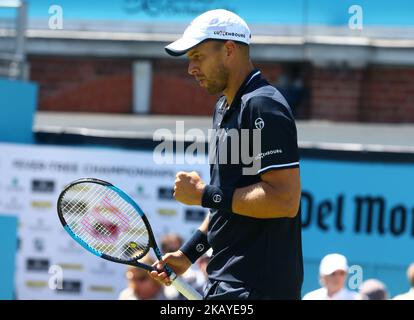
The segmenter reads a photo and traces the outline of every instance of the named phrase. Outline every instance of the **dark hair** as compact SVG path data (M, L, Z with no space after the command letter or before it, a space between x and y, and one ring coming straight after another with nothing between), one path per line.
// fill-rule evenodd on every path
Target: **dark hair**
M180 235L172 233L171 233L164 235L161 240L161 248L164 253L172 252L178 250L181 245L183 244L183 239ZM172 247L172 243L174 245L176 244L173 242L178 242L178 245L179 247Z
M250 46L247 44L246 43L234 40L216 39L207 39L204 41L211 41L216 43L217 45L217 49L221 48L227 41L232 41L244 51L247 56L251 55L250 54Z
M227 39L210 39L210 38L205 40L202 42L207 41L211 41L223 44L228 41L232 41L236 43L237 45L245 47L249 47L249 45L243 42L235 40Z

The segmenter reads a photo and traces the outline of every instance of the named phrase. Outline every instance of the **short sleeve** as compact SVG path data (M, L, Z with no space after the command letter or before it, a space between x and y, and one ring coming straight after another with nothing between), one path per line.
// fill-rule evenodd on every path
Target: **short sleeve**
M257 170L257 174L261 174L270 170L299 167L299 155L297 141L297 133L294 119L288 107L268 97L262 97L258 96L250 99L244 108L242 118L242 129L250 129L250 134L249 151L253 158L253 167ZM260 143L257 143L258 136L260 136Z

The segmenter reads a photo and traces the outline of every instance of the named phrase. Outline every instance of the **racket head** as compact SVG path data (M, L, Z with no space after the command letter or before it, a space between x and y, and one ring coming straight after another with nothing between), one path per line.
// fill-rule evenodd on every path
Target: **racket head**
M108 182L93 178L84 178L72 182L65 187L59 196L57 203L57 210L60 221L71 237L87 250L94 254L110 261L137 266L149 270L153 270L152 266L145 265L137 261L146 255L152 246L158 258L159 252L149 223L142 209L124 192Z

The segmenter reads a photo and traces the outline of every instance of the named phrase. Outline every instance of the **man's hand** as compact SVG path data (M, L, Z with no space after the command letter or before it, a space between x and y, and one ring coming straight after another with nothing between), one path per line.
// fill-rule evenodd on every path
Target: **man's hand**
M179 250L174 252L165 254L161 261L156 262L153 266L160 271L151 271L150 273L151 277L161 282L165 285L170 285L171 281L166 273L163 269L166 263L177 275L183 274L191 265L191 261L185 256L186 255Z
M174 196L176 200L182 203L189 205L201 205L202 195L204 190L205 184L201 179L197 172L187 172L179 171L176 175L174 190Z

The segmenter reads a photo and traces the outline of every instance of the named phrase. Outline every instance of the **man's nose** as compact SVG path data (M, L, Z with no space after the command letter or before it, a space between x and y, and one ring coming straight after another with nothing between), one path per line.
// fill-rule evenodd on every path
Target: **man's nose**
M194 76L197 70L197 68L194 62L190 61L189 60L188 68L188 72L189 74Z

